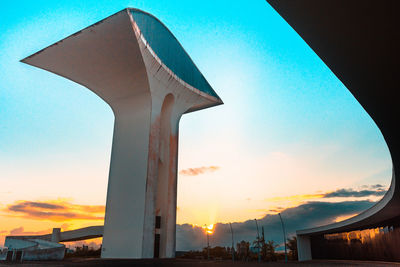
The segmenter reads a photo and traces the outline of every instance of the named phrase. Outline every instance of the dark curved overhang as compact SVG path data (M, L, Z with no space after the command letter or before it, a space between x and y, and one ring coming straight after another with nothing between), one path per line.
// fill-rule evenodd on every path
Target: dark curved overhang
M388 225L400 225L400 183L398 171L400 167L400 136L398 100L397 96L399 88L398 80L400 36L399 25L397 17L400 6L400 1L392 0L375 1L371 0L354 1L342 0L310 0L304 1L282 0L266 0L270 5L282 16L316 53L349 90L372 118L381 131L391 154L393 165L393 174L391 187L383 199L370 209L348 220L339 223L307 230L298 231L298 234L320 234L356 230Z
M220 100L219 96L215 92L193 62L180 43L164 24L157 19L157 18L150 14L137 9L130 8L129 11L132 15L135 22L139 28L141 33L148 44L160 59L174 74L187 83L197 89Z

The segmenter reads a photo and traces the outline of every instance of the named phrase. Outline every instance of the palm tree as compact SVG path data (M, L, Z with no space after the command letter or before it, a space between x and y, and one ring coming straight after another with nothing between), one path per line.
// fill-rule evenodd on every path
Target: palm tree
M280 245L275 244L275 242L271 240L270 240L265 243L265 247L266 257L265 257L267 261L276 261L277 259L277 255L276 257L275 249Z

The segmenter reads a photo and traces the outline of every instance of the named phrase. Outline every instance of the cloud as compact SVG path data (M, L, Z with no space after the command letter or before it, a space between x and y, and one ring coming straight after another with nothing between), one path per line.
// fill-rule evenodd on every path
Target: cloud
M344 197L360 197L379 196L383 196L386 192L386 190L385 190L380 187L374 187L378 189L374 190L364 190L356 191L352 189L339 189L335 191L324 194L324 198Z
M64 200L53 200L40 202L28 201L20 200L22 201L17 201L7 207L4 211L8 212L7 216L19 216L31 219L58 221L79 220L103 220L104 218L105 207L102 205L82 205L74 204Z
M334 203L328 202L309 202L292 208L288 208L280 212L285 224L288 236L294 235L296 230L311 228L335 222L337 218L357 214L372 206L374 202L365 200L361 201L347 201ZM206 246L206 237L204 231L201 227L187 224L177 225L177 250L195 250L200 249ZM279 244L283 243L282 238L282 230L279 216L275 214L268 214L257 221L260 228L264 228L265 236L266 240L272 240ZM232 223L235 244L241 240L254 241L257 235L255 220L247 220L249 221ZM217 223L213 234L209 236L211 245L214 246L231 246L231 234L229 224Z
M284 210L284 208L282 207L276 207L273 209L269 209L268 211L272 213L278 213Z
M379 188L383 188L382 189L386 187L380 184L376 184L369 187L376 189Z
M195 176L209 172L214 172L220 169L220 167L218 166L207 166L209 167L204 166L202 167L194 168L190 168L182 170L178 173L181 175L188 176Z
M13 205L9 207L9 210L14 211L23 211L30 208L37 208L51 210L57 210L64 209L64 207L60 205L55 205L55 204L36 202L27 201L17 204Z
M371 197L382 196L387 192L384 186L380 184L373 185L364 185L360 188L367 188L362 190L355 190L351 188L346 189L346 188L337 189L337 190L330 192L315 194L294 195L290 196L277 197L269 198L265 199L265 201L274 202L287 202L292 204L292 206L296 206L300 204L313 199L330 198L342 197L344 198L348 197L359 198Z
M10 230L9 233L11 235L41 235L48 234L52 232L52 228L47 229L39 231L25 231L23 226L20 226L20 227ZM6 232L8 231L3 231Z
M16 235L21 234L24 232L24 228L21 226L22 227L16 228L10 231L11 236L12 235Z

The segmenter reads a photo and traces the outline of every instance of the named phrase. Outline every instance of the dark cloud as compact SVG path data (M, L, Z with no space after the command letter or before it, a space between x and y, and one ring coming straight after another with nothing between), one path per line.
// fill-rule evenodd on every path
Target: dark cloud
M386 192L387 191L383 189L381 185L373 185L375 186L371 186L376 189L374 190L364 190L356 191L352 189L339 189L335 191L324 194L323 198L343 197L360 197L379 196L383 196Z
M8 212L12 212L12 215L16 215L26 217L32 219L45 219L55 221L78 220L103 220L104 216L104 206L100 205L97 206L81 205L74 204L64 201L32 202L33 201L17 201L16 203L9 205L6 210Z
M205 230L200 227L196 226L193 226L189 224L185 224L179 225L180 224L177 225L176 234L177 250L185 251L189 250L193 250L200 249L206 246L205 244L206 240L206 236L204 231ZM213 234L209 236L212 238Z
M274 208L276 209L270 209L269 212L276 213L278 213L282 211L283 209L284 211L284 208L278 207Z
M337 203L323 202L309 202L293 208L289 208L282 211L281 215L284 221L288 236L294 235L296 230L305 229L328 224L334 222L337 217L342 216L346 216L362 212L373 205L375 202L365 201L346 201ZM186 224L181 225L177 225L177 250L192 250L204 248L207 242L205 233L202 228ZM267 240L273 240L279 244L283 244L282 230L280 220L278 215L267 214L264 218L258 220L259 228L264 227L265 236ZM232 223L232 227L234 232L234 241L236 243L242 240L250 241L254 241L257 235L255 220L248 220L248 221L237 223ZM215 231L210 237L210 246L231 246L231 234L229 224L219 223L215 225Z
M40 231L25 231L23 226L11 230L9 235L40 235L47 234L52 232L52 228Z
M27 209L28 208L39 208L45 210L61 210L65 208L64 206L53 204L40 202L36 202L27 201L23 202L9 206L9 210L14 211L23 211Z
M16 235L24 233L24 227L21 226L21 227L16 228L10 231L11 236L12 235Z
M382 189L386 186L384 186L380 184L374 184L376 185L372 185L371 188L378 189L378 188L382 188Z
M218 170L221 168L218 166L207 166L209 167L204 166L202 167L195 168L191 168L185 169L180 171L179 174L187 176L195 176L206 173L207 172L213 172Z

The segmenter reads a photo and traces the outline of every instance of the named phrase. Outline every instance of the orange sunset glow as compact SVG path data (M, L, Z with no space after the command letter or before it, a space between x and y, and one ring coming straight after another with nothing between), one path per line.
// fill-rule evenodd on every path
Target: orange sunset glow
M202 227L205 231L207 234L213 234L214 230L214 224L209 224L211 225L205 225Z

